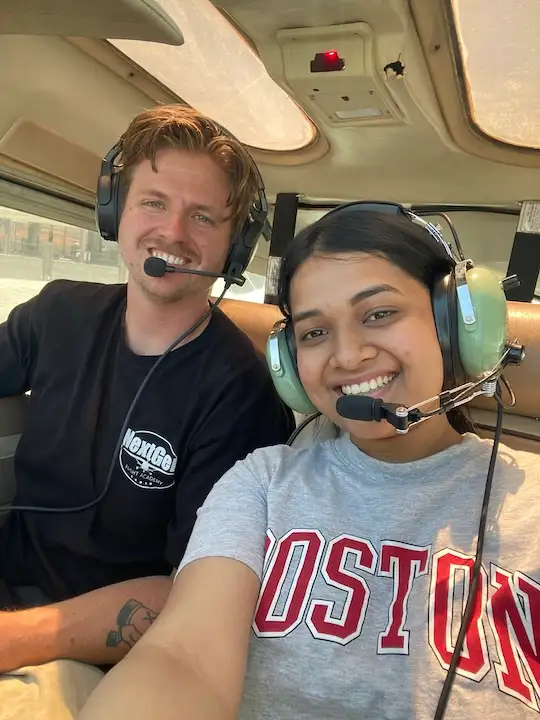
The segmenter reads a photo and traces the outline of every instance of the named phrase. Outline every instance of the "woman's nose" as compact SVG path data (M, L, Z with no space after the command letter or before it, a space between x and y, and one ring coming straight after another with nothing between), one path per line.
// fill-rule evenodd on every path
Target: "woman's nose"
M378 352L373 343L368 341L364 334L360 332L347 332L339 335L336 341L332 361L335 368L340 368L349 371L355 371L364 361L374 359Z

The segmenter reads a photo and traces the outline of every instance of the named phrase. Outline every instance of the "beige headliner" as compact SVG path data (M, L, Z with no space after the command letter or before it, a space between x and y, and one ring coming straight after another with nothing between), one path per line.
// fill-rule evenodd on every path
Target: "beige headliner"
M387 81L387 89L406 117L403 123L364 127L329 127L322 117L313 117L321 131L322 143L306 152L272 157L255 152L271 199L280 191L295 191L314 199L381 198L406 202L437 202L506 204L538 195L540 155L532 157L536 167L519 167L520 153L501 149L467 130L465 112L457 107L459 92L453 76L425 56L436 25L440 29L442 0L411 0L417 26L424 34L420 43L407 0L373 0L362 4L356 0L322 3L304 0L224 0L221 4L257 47L269 71L277 82L284 82L281 54L274 38L278 29L366 21L375 33L377 67L381 77L384 65L401 55L406 67L406 78ZM97 40L28 35L4 35L0 47L0 94L0 171L3 176L36 180L91 203L100 159L136 112L157 102L174 100L167 90L133 67L111 47ZM112 2L79 3L97 15L91 30L110 35L106 28L119 27L119 19L111 16L113 5L126 13L125 34L162 33L162 40L171 29L167 20L155 13L152 3L127 0ZM29 23L27 13L18 18L16 0L9 0L10 32L16 32L19 22L25 33L42 31L54 21L57 35L74 32L77 14L73 0L34 0L35 8L49 8L47 26ZM441 115L441 98L446 98L447 119ZM470 155L458 147L457 142L468 147ZM143 30L143 16L151 23ZM443 53L451 53L445 40Z

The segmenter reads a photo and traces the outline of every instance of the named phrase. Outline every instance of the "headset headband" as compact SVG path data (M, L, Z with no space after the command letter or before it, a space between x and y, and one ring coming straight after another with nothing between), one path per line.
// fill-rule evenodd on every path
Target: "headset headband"
M364 210L392 214L402 214L407 217L413 222L428 231L431 236L442 246L451 259L456 260L450 246L445 239L440 229L434 224L426 221L399 203L388 203L373 201L353 201L333 208L324 216L325 218L338 211L342 211L348 208L362 206Z

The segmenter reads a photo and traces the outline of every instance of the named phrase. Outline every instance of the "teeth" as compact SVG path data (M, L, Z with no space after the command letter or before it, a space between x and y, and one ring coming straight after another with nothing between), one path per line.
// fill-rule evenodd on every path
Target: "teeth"
M151 250L151 255L158 258L163 259L167 264L181 266L187 263L189 261L185 258L182 258L155 250Z
M391 375L379 376L363 382L359 384L347 385L342 386L341 389L344 395L352 395L365 394L374 391L387 385L395 378L397 373Z

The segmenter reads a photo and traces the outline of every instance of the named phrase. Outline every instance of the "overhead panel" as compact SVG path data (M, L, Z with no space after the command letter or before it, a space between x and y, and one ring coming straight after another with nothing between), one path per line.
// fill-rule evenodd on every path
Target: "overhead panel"
M279 30L277 34L277 41L281 48L286 81L299 103L315 116L323 118L325 122L337 127L395 123L403 120L403 114L387 89L382 77L376 69L374 39L371 27L365 22L340 25Z

